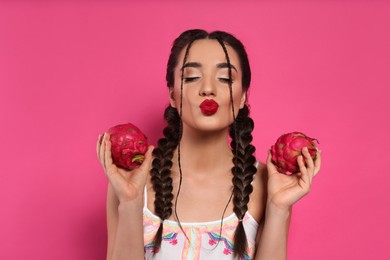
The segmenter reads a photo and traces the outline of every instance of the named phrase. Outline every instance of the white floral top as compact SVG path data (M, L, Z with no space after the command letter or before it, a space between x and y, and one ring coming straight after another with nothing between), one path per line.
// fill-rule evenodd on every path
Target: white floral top
M169 220L165 220L164 224L162 242L159 251L153 254L154 245L153 240L160 224L160 218L154 214L145 206L143 211L144 215L144 239L145 259L152 259L156 260L161 259L167 260L186 259L195 260L202 259L238 259L234 257L233 248L233 239L235 230L238 223L238 219L234 213L223 219L223 223L221 237L219 236L221 224L221 220L208 222L188 223L181 223L182 226L190 241L188 241L176 221ZM254 218L247 212L243 220L244 227L248 241L248 249L243 259L253 259L255 251L255 241L258 228L258 224Z

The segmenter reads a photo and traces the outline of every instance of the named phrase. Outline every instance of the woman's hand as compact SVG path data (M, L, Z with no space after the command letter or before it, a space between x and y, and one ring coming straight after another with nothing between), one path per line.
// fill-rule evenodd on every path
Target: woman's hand
M298 163L300 172L295 174L289 175L279 173L276 167L271 160L271 152L269 151L267 160L268 180L268 194L267 203L280 209L289 209L292 205L309 192L312 184L313 178L320 170L321 159L321 155L318 149L316 159L314 162L308 151L307 146L302 149L303 156L298 156Z
M100 135L96 145L97 156L101 164L108 179L112 186L120 202L132 201L137 198L142 198L142 196L146 182L147 175L151 164L152 156L153 146L149 146L147 151L145 155L145 159L139 168L134 169L130 171L125 170L116 166L113 162L111 152L111 146L110 137L108 133L103 134L105 135Z

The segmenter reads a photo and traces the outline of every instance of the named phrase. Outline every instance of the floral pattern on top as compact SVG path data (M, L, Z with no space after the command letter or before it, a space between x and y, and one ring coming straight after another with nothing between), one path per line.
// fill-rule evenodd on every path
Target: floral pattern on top
M217 221L196 223L182 223L183 232L175 221L167 220L164 221L162 241L160 252L154 252L154 238L160 224L160 219L149 210L144 208L144 244L145 254L149 255L149 259L153 259L160 254L161 257L155 259L166 259L167 255L175 255L177 260L180 254L182 259L205 259L209 258L216 259L237 259L234 255L234 233L239 221L235 215L233 214L225 218L221 230L221 221ZM247 221L250 227L252 235L248 237L248 245L247 252L241 260L248 260L253 259L255 248L255 240L257 229L257 224L254 219L246 214L243 220L244 228ZM217 254L219 258L215 258Z

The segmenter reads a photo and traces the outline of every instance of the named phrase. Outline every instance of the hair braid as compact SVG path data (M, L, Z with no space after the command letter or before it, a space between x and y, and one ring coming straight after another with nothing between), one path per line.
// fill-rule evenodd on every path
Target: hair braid
M163 221L171 216L172 212L173 189L171 173L172 159L175 149L179 143L180 135L180 118L176 109L170 106L168 106L165 111L164 117L167 122L167 127L162 131L165 137L160 139L158 142L158 146L153 150L154 159L152 163L151 175L151 179L155 193L155 199L154 204L156 213L161 219L160 225L154 239L154 252L157 252L161 245L163 228Z
M179 111L169 105L165 111L164 117L168 124L163 132L165 137L158 141L158 146L154 149L153 154L155 158L152 164L151 175L151 179L155 193L155 199L154 204L156 213L162 220L154 239L154 254L158 251L161 245L163 229L163 221L172 215L173 197L174 199L171 172L173 155L176 148L178 149L178 163L180 174L179 188L176 196L175 209L175 214L182 232L188 240L188 238L183 229L176 211L177 199L179 195L182 179L182 174L180 160L180 141L182 134L182 123L181 119L182 107L182 97L183 79L184 67L181 68L180 99L180 107ZM184 65L187 58L189 49L193 41L204 37L208 34L203 30L191 30L178 37L172 46L170 58L168 61L166 80L167 78L168 87L173 88L174 69L178 63L177 59L181 49L187 46L182 66Z
M252 133L254 126L253 120L249 116L249 108L245 105L239 112L236 121L236 128L232 124L230 127L230 135L232 139L231 146L233 150L232 151L235 156L233 159L234 166L232 169L233 177L232 181L234 186L233 191L234 196L233 201L234 206L233 210L239 219L240 221L235 232L234 239L235 253L241 257L245 254L247 247L247 240L246 235L242 221L248 209L249 196L253 190L252 183L254 175L257 170L255 166L254 167L256 160L254 156L255 148L251 143L252 139Z
M231 145L233 154L234 154L232 171L233 175L233 210L239 220L238 226L235 231L234 240L234 246L235 254L242 258L246 252L247 246L247 239L244 227L242 221L248 209L249 196L253 190L251 183L253 181L253 177L257 170L254 165L256 160L253 154L256 148L251 144L252 138L252 133L254 126L254 122L249 116L249 109L246 104L235 117L234 103L232 91L232 76L230 59L224 41L218 37L215 37L223 48L228 66L229 78L229 87L233 118L234 120L230 127L230 135L232 139Z

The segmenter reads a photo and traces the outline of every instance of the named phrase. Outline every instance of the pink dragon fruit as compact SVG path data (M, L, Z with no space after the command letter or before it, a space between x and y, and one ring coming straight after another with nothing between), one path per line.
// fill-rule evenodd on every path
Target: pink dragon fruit
M311 138L300 132L294 132L290 133L284 134L278 138L275 144L271 146L272 161L277 167L279 172L289 175L299 172L299 168L297 160L298 156L302 155L302 148L306 146L313 160L315 159L317 150L314 141L318 143L318 139Z
M144 158L144 154L146 153L148 146L147 138L141 131L141 130L131 123L122 124L112 127L107 131L110 135L111 147L113 161L115 165L124 169L131 170L139 166L143 162Z

